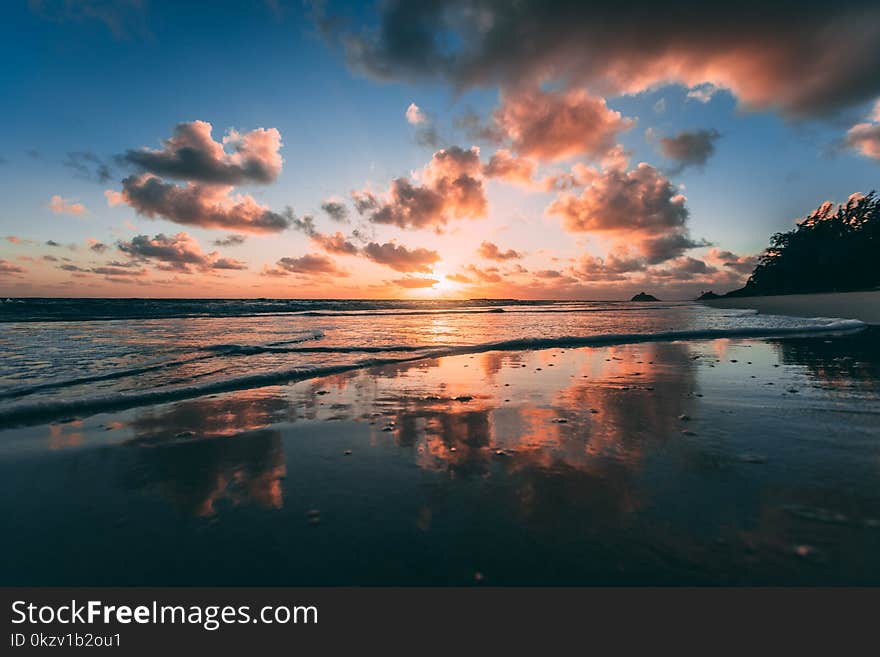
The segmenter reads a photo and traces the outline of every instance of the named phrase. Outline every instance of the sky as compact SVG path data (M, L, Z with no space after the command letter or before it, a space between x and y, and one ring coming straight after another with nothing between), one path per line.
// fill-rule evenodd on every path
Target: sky
M443 298L623 299L643 290L665 299L691 298L703 290L727 291L741 286L773 233L790 229L824 202L839 203L877 188L880 159L880 8L869 2L672 3L461 0L302 3L298 0L210 3L150 0L26 0L4 3L0 25L0 120L8 129L0 149L0 296L141 297Z

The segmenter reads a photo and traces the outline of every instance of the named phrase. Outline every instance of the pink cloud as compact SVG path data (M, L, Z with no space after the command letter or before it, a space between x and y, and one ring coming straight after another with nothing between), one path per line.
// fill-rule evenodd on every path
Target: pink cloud
M562 193L547 209L548 214L561 217L565 229L571 232L592 232L635 248L652 264L681 255L684 250L705 244L691 240L687 228L688 212L685 199L659 171L647 164L642 163L629 172L611 169L599 176L578 196L569 192Z
M354 255L358 254L359 250L357 246L346 238L341 232L337 232L332 235L327 235L320 233L316 233L311 236L312 241L329 253L340 255Z
M439 231L451 220L467 218L474 219L485 217L487 210L479 148L463 149L457 146L437 151L430 161L418 175L415 183L405 178L398 178L392 181L389 191L381 199L367 190L352 192L356 208L373 223L395 225L402 228L433 228Z
M493 154L488 163L484 168L484 173L487 178L496 178L526 187L531 187L535 184L533 179L537 165L533 159L515 156L509 149L499 149Z
M409 289L418 289L431 287L439 282L437 279L417 277L404 277L406 278L395 279L391 282L397 286Z
M286 275L281 272L311 276L347 277L349 273L338 268L333 260L326 256L318 254L308 254L298 257L285 257L278 260L274 270L264 270L265 275Z
M0 276L15 276L26 273L25 269L13 264L6 260L0 258Z
M585 91L577 89L561 92L545 92L536 87L516 89L503 94L501 107L494 113L494 121L511 142L513 150L522 155L543 160L558 160L576 156L583 156L593 159L601 159L615 148L617 135L631 127L634 123L617 112L608 108L603 98L591 96Z
M82 204L64 199L59 195L53 195L47 205L48 209L56 214L82 215L86 213L86 207Z
M512 249L508 249L507 251L503 251L495 244L491 242L483 241L477 251L480 256L490 260L503 261L522 258L522 254Z
M433 265L440 260L439 254L435 251L423 248L409 249L404 246L389 242L382 244L371 242L362 249L365 257L372 261L389 267L397 271L408 273L411 272L428 273L433 270Z

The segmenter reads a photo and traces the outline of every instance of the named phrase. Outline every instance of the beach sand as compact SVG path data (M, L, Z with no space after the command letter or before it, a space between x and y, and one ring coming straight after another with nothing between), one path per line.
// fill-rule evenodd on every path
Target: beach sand
M5 529L0 555L0 581L7 585L389 585L880 584L880 421L880 352L877 328L851 335L767 340L716 340L464 355L356 371L342 375L0 431L0 507Z
M848 319L858 319L869 324L880 325L880 291L820 294L806 294L728 298L704 301L706 305L718 308L756 309L761 313L805 317L832 317Z

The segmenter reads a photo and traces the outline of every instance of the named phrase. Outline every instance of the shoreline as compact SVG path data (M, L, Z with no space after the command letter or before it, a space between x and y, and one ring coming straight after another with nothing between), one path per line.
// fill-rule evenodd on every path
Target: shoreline
M805 294L722 298L698 302L714 308L754 309L763 314L774 314L801 317L834 317L844 319L856 319L871 325L880 325L880 291L864 291L858 292Z

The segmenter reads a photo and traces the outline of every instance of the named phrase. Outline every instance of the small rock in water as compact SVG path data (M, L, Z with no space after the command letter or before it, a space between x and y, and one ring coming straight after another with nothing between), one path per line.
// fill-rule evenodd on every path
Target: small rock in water
M794 553L798 556L802 558L814 558L819 556L819 551L815 547L805 544L801 544L803 545L798 545L793 548Z
M392 432L394 429L394 427L390 425L386 425L388 426L383 427L382 431L385 432Z
M195 432L191 431L183 431L176 434L174 438L190 438L196 436Z
M799 390L792 388L790 389L788 389L787 392L796 394L797 392L798 394Z
M685 429L681 431L682 434L686 436L696 436L697 434L693 431L686 429Z
M324 395L329 394L329 391L325 390L320 390L315 393L317 395Z
M468 395L460 395L462 396L455 397L454 400L460 402L465 403L470 401L474 398L473 397Z
M592 414L597 414L600 412L596 409L592 408L588 411Z
M567 423L567 419L563 418L556 418L551 421L554 423L558 423L560 424Z
M344 455L352 455L352 450L345 450Z
M737 359L732 359L728 362L735 363L739 362L738 361Z
M457 451L457 447L454 446L450 448L450 452L455 452Z
M495 453L496 456L504 457L508 455L507 454L504 450L500 449L497 449Z
M689 416L685 414L682 414L678 416L678 420L683 421L689 421L691 420L690 416Z

